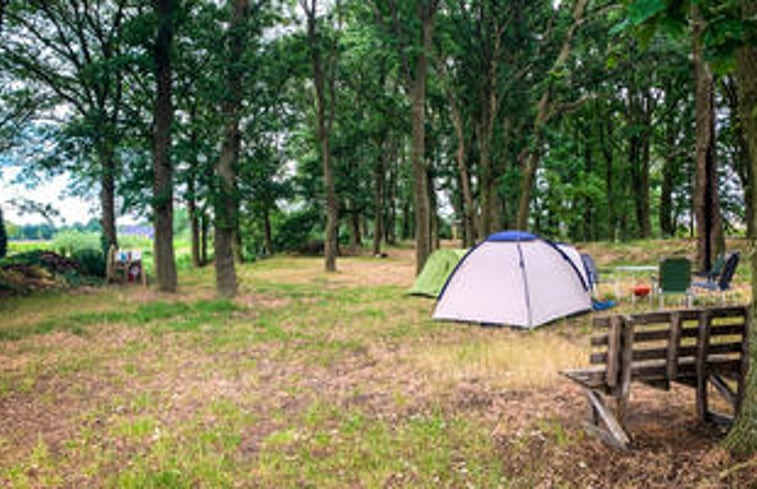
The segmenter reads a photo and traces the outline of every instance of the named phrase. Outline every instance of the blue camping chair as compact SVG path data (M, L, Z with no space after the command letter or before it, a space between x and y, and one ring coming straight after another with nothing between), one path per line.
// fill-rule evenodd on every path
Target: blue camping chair
M721 292L721 302L725 304L725 299L726 291L730 289L731 282L740 259L740 252L734 252L726 260L719 278L717 281L712 280L708 280L705 282L695 282L693 286L710 291L717 291Z
M589 283L589 285L594 293L597 294L597 285L600 281L599 274L596 264L593 258L590 254L586 253L581 253L580 255Z

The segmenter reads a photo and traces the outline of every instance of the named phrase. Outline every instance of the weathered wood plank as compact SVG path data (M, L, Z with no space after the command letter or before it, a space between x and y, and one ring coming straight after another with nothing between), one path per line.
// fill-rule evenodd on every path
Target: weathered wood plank
M611 321L609 335L609 342L606 357L606 380L607 386L611 389L615 388L618 384L618 379L620 367L619 363L620 359L621 335L623 324L621 316L612 316Z
M618 440L607 430L593 424L584 421L582 425L586 433L590 435L598 438L607 445L624 452L628 451L628 446L622 443Z
M716 374L711 374L709 380L716 389L719 394L731 405L735 413L736 405L736 394L730 387L722 377Z
M728 426L732 425L735 417L726 414L715 412L710 411L708 414L708 418L707 420L713 423L721 425Z
M733 317L746 317L748 314L748 308L744 306L733 306L731 307L720 307L709 310L711 319Z
M671 326L667 349L667 354L666 377L668 383L674 381L677 375L678 365L678 359L681 336L681 319L680 314L676 312L671 315Z
M740 413L741 405L745 395L746 379L749 367L750 358L749 343L749 335L746 330L750 327L754 318L752 316L751 309L746 308L745 325L745 331L742 341L741 362L739 370L739 374L737 380L736 398L735 409L735 414Z
M730 336L743 335L746 330L744 324L730 324L728 325L719 325L711 326L711 331L710 336ZM682 328L682 337L689 338L694 338L698 337L699 332L698 328Z
M630 438L620 423L604 403L599 394L589 389L585 389L586 396L589 400L591 405L597 412L600 418L606 427L608 432L616 441L621 447L627 447L630 442Z
M612 316L605 316L603 317L595 317L593 320L593 326L596 328L607 328L610 326L611 322L611 317L614 317Z
M697 355L695 360L697 381L696 398L697 413L700 420L705 421L708 417L708 394L707 390L708 372L708 363L707 365L710 337L710 311L703 311L700 313L699 326L699 333L697 345L698 349Z
M621 349L622 347L620 370L620 388L619 409L625 411L625 405L628 399L630 391L632 360L635 323L629 317L624 317L622 323L622 336Z
M669 355L669 348L659 348L633 349L633 361L639 361L658 359L667 359ZM709 349L709 354L712 355L716 354L741 353L743 344L742 342L728 342L726 343L711 343ZM673 357L678 359L696 356L698 350L698 346L679 346L676 353ZM602 352L590 354L590 362L593 364L604 364L607 360L607 353Z

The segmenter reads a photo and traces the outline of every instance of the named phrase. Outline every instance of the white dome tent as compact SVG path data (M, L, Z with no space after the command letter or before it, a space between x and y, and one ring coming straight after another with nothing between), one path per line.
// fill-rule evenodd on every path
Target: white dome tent
M450 276L441 292L433 315L434 319L509 325L527 328L533 328L559 318L591 309L592 305L590 288L582 272L565 252L553 243L530 233L518 231L507 231L493 234L468 252Z

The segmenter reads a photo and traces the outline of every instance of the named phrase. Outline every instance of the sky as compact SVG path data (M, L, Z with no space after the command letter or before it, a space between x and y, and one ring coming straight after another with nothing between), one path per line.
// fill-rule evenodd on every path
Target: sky
M60 175L45 181L36 188L30 189L22 184L14 184L13 182L20 170L12 167L5 167L0 174L0 203L2 207L4 219L15 224L33 224L46 222L44 218L37 214L19 214L18 209L8 202L20 198L28 199L43 204L49 204L60 213L60 217L53 218L53 222L57 225L65 224L69 225L77 222L86 223L93 217L97 217L96 203L79 198L65 195L70 182L68 174Z

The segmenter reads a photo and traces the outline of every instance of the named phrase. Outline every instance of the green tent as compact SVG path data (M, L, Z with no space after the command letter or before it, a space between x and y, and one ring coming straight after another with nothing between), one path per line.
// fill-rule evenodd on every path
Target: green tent
M416 279L412 287L408 290L408 294L428 296L436 298L439 294L449 276L462 257L467 253L467 250L457 249L439 249L429 256L423 269Z

